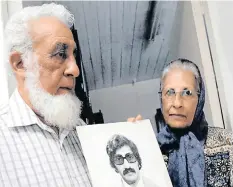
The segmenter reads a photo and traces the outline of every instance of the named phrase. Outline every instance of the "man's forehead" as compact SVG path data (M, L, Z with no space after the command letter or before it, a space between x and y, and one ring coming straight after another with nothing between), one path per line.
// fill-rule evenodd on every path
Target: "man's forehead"
M73 50L77 49L77 47L75 41L72 39L68 39L65 37L58 37L46 36L46 37L38 41L39 40L34 40L33 43L33 48L36 49L40 49L44 51L44 50L52 52L52 51L65 50Z
M68 45L75 45L71 43L75 43L73 37L73 35L70 29L62 22L56 18L54 17L43 17L35 20L31 20L29 23L30 32L33 42L38 43L40 43L44 41L48 41L51 44L59 43L64 43Z
M68 50L69 48L73 48L76 49L77 47L75 42L70 42L62 41L64 42L58 41L56 41L53 45L55 46L51 46L55 48L55 50L61 50L59 49Z
M123 155L123 156L127 154L128 153L132 153L132 152L131 148L127 145L125 145L120 148L116 150L116 154L119 155Z

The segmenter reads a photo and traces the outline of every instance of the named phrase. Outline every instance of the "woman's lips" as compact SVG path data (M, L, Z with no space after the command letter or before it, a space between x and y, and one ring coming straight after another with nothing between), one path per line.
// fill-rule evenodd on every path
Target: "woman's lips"
M182 114L169 114L170 117L179 118L186 118L186 116Z

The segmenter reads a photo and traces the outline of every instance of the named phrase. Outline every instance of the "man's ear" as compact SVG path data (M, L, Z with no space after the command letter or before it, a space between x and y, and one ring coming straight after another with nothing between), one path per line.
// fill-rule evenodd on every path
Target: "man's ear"
M16 51L14 52L12 52L9 57L9 62L11 66L13 71L16 75L23 76L24 76L25 70L21 55L22 54Z

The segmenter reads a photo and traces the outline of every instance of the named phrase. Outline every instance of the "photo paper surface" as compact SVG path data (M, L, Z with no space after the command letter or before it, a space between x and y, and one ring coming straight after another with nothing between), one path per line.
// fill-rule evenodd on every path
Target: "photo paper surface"
M105 124L83 126L77 127L77 131L88 167L92 181L93 187L123 187L127 186L146 187L172 187L172 185L158 144L150 122L149 120L142 120L134 123L128 122L111 123Z

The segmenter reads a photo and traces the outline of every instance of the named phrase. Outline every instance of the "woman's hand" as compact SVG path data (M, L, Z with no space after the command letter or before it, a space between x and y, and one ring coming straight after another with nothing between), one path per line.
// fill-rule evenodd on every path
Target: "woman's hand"
M141 120L142 120L142 116L140 114L135 117L131 117L127 119L127 122L135 122Z

